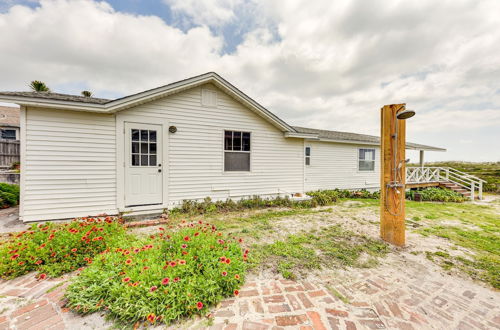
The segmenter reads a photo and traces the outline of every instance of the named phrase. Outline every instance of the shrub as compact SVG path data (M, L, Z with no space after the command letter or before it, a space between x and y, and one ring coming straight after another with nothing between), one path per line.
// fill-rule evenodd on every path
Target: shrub
M406 192L406 198L411 200L415 200L415 194L418 193L420 194L423 201L429 201L452 202L465 202L465 197L460 194L456 192L451 190L431 187L432 188L428 188L420 190L411 190Z
M91 263L95 255L108 249L126 238L125 230L121 224L111 217L105 218L86 218L63 224L48 223L42 224L32 224L29 230L18 233L12 233L7 240L0 242L0 278L13 278L27 273L31 271L40 271L42 277L48 276L58 276L66 272L72 271L80 267Z
M317 204L321 206L328 205L335 203L337 201L339 197L339 193L335 190L317 190L319 191L314 191L306 193L310 196L314 198L313 199Z
M0 208L6 208L8 207L17 205L19 202L19 186L15 184L1 183L0 184Z
M215 227L201 222L194 224L182 224L178 231L167 234L164 231L147 239L133 242L126 248L118 248L97 257L91 265L83 270L78 277L74 277L66 292L67 304L72 310L85 314L107 309L113 317L123 321L137 321L146 320L152 323L161 322L169 323L182 317L205 312L209 306L217 303L225 297L237 295L239 287L243 283L248 251L243 252L236 239L222 236Z

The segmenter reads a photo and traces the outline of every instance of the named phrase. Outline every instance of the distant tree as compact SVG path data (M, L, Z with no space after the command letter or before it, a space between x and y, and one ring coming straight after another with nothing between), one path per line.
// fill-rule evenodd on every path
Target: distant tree
M29 85L32 90L36 92L50 92L50 88L43 82L42 81L34 80Z
M92 92L87 90L85 90L81 92L81 95L87 97L92 97Z

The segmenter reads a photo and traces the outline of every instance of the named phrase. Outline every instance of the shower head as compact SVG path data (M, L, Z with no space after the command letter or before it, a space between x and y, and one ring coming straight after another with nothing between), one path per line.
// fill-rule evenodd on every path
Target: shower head
M401 112L400 112L396 115L397 119L404 120L405 120L414 116L415 115L415 111L411 110L405 110Z

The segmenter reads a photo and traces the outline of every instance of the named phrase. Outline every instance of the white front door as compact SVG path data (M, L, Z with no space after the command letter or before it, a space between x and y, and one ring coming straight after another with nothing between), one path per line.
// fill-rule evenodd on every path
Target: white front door
M163 204L163 190L162 143L162 125L125 122L125 206L135 206Z

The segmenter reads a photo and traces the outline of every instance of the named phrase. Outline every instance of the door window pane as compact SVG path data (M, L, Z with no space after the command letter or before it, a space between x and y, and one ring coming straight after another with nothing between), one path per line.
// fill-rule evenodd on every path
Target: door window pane
M139 155L137 154L133 154L132 157L132 166L137 166L141 165L139 163Z
M139 153L139 143L137 142L132 142L132 151L130 152L135 153Z
M152 130L150 130L149 133L149 141L152 142L156 142L156 131Z
M149 153L152 154L156 154L157 149L156 147L156 143L150 143L149 148Z
M147 154L148 152L148 143L141 143L141 154Z
M133 129L132 130L132 141L139 141L139 130Z
M148 155L142 155L141 153L141 166L148 166Z
M158 165L156 163L156 155L151 155L149 158L149 166L154 166Z
M148 141L148 130L142 130L140 131L141 135L141 141Z

